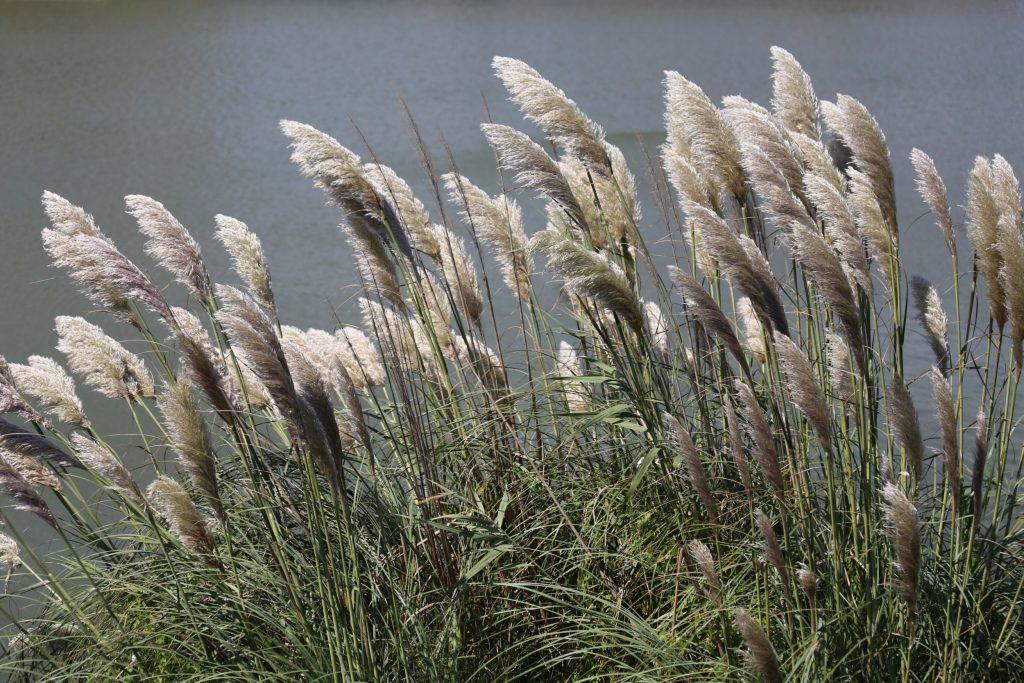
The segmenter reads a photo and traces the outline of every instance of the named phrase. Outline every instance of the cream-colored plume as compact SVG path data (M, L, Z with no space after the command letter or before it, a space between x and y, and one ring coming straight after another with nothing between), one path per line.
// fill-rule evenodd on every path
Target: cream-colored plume
M442 176L451 201L458 206L465 221L494 252L495 257L500 265L505 283L521 301L528 302L531 281L534 265L528 250L527 239L523 225L522 210L514 200L503 194L493 198L463 176L450 173Z
M57 349L66 355L72 372L82 375L86 384L105 396L136 401L154 396L154 380L140 357L130 352L118 342L104 333L102 329L80 317L60 316L55 320L58 339Z
M737 139L717 109L701 88L674 71L666 71L665 76L666 124L670 144L675 145L678 152L689 159L712 184L721 186L737 200L745 196L746 190Z
M605 148L603 130L583 113L578 106L560 90L523 61L497 56L492 60L492 66L515 102L527 118L533 121L570 156L577 158L595 172L606 176L611 173L611 164Z
M215 219L216 225L215 237L220 241L231 258L234 269L251 294L267 309L276 313L276 309L269 269L260 238L241 221L224 215L217 215Z
M796 406L812 426L823 449L827 451L832 451L831 438L832 434L831 419L824 393L807 358L797 345L788 337L777 332L773 336L782 371L785 376L788 393Z
M466 248L464 241L443 225L437 224L430 228L438 244L440 252L440 260L445 279L453 294L456 304L471 323L478 324L484 309L483 298L479 288L475 267Z
M818 103L810 78L793 55L782 47L772 46L770 49L773 63L772 84L772 106L777 118L787 130L804 135L816 140L820 138Z
M209 301L209 281L206 269L202 259L199 245L188 231L161 203L149 197L141 195L127 195L125 200L128 211L136 220L140 230L148 239L145 246L146 253L170 273L179 282L201 301L205 302Z
M916 173L916 181L918 192L931 210L939 227L946 239L950 253L955 256L957 252L956 243L946 187L930 156L919 149L915 148L911 151L910 158Z
M9 368L15 384L19 390L37 400L43 411L59 420L78 426L86 427L89 423L86 417L80 400L77 395L73 379L57 362L50 358L39 356L29 356L27 365L10 364Z

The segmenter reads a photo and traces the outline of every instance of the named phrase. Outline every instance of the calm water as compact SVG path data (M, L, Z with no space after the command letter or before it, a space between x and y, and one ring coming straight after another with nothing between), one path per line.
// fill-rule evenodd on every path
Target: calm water
M494 190L493 162L478 128L487 101L495 119L537 132L518 117L488 66L493 54L523 58L564 89L625 148L639 175L643 169L636 134L651 146L660 143L662 70L674 68L703 86L714 100L734 92L767 103L772 43L791 49L813 78L820 97L849 92L869 106L888 135L895 167L907 267L944 283L948 256L930 219L913 222L925 210L914 192L908 153L915 145L932 154L957 203L973 156L998 151L1024 170L1024 139L1020 127L1024 86L1024 8L1013 2L888 3L810 2L602 2L473 3L467 2L149 2L13 3L0 1L0 353L18 363L31 353L51 353L53 316L88 310L63 275L49 269L37 234L45 222L37 198L48 188L86 207L130 256L146 262L134 224L124 213L122 196L142 192L163 201L201 242L212 272L223 277L228 264L211 239L214 214L227 213L245 221L264 238L284 320L301 325L331 325L332 309L354 293L351 255L336 229L338 215L293 167L276 122L283 117L310 122L362 153L356 122L379 157L409 179L426 203L429 194L396 95L405 97L434 150L444 135L464 173Z

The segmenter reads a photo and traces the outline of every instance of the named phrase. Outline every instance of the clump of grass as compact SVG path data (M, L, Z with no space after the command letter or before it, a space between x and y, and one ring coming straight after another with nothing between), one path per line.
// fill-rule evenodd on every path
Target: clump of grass
M9 637L0 666L12 678L446 681L764 679L972 680L1015 676L1024 664L1020 482L1022 457L1018 426L1022 299L1013 284L1023 261L1020 189L1005 158L979 159L969 175L966 235L976 251L970 271L960 272L956 221L934 162L915 149L918 187L950 252L950 281L934 286L905 272L886 137L866 107L848 96L822 103L794 55L775 47L772 110L735 96L718 108L692 80L668 71L663 170L650 169L652 186L676 189L678 201L656 192L665 233L642 221L635 182L622 153L567 95L523 62L497 57L493 66L524 113L549 138L551 152L510 126L482 126L504 172L545 204L548 226L529 226L517 200L480 188L454 168L431 182L439 208L436 220L401 177L306 124L282 122L300 169L336 202L364 291L337 329L297 329L275 303L268 259L254 231L236 219L218 215L216 237L228 251L242 287L214 281L189 230L154 199L129 195L127 205L148 239L145 251L185 289L175 303L74 204L48 191L44 247L94 304L131 332L122 343L85 318L58 317L59 348L78 380L124 409L131 449L87 417L72 376L48 356L0 366L0 488L11 504L0 510L0 567L15 586L2 602ZM920 336L934 351L936 365L916 375L904 352ZM25 532L23 513L41 517L60 546ZM669 265L652 256L651 239L673 246ZM563 287L557 305L544 295L550 277ZM537 254L547 257L546 276L533 271ZM914 391L925 373L931 392ZM487 277L492 257L502 278Z

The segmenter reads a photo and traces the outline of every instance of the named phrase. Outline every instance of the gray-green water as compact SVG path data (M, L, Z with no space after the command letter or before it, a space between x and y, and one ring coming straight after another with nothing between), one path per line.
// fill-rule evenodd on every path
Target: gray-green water
M493 160L478 129L487 100L494 118L536 133L509 105L488 64L495 53L524 59L564 89L626 149L639 176L644 171L635 134L652 146L660 142L663 69L676 69L704 87L713 99L736 92L765 103L769 92L769 45L790 48L811 75L821 98L848 92L868 105L885 129L892 150L908 269L947 283L947 256L940 237L916 196L907 155L914 145L932 154L958 205L973 156L999 151L1023 169L1024 11L1020 3L1006 2L618 2L482 3L460 2L174 2L0 3L0 353L18 363L31 353L53 354L53 316L89 310L62 275L49 268L38 237L44 220L37 198L48 188L86 207L129 255L145 263L140 238L122 206L125 193L150 194L165 203L199 239L214 275L226 273L226 260L211 239L214 214L225 213L244 220L261 235L268 251L283 318L298 325L330 326L332 308L355 292L351 257L336 228L339 216L292 166L276 121L285 117L310 122L364 153L353 123L358 124L380 159L407 177L436 215L397 96L406 99L434 152L443 134L464 173L494 190ZM911 369L924 370L926 350L922 344ZM656 225L657 208L648 200L646 210ZM87 406L100 403L83 388Z

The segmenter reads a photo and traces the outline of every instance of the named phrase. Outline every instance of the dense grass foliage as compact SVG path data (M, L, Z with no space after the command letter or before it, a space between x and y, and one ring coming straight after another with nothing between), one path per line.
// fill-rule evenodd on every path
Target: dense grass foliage
M547 135L548 148L505 125L482 126L507 181L546 203L547 227L525 226L521 208L508 194L491 195L423 153L434 196L431 212L386 165L364 161L329 136L301 123L282 122L298 166L341 209L343 232L358 266L363 296L339 317L363 322L305 331L283 324L260 240L241 221L218 215L216 237L230 253L241 287L214 283L189 232L155 199L130 195L126 206L147 238L146 253L181 285L180 308L74 204L47 192L44 247L101 312L89 318L128 330L123 344L83 318L57 318L58 348L75 378L122 407L135 430L130 451L89 420L63 365L45 356L0 365L0 486L6 495L2 560L13 577L2 607L11 620L2 669L13 678L420 681L589 680L977 680L1015 677L1024 666L1018 395L1024 330L1024 238L1019 187L1005 158L979 158L970 175L964 239L932 160L915 149L918 186L950 251L949 280L938 289L903 270L888 149L872 114L851 97L821 103L793 55L775 48L771 110L735 96L717 106L679 73L666 74L667 142L647 169L654 192L643 220L634 178L622 154L567 96L522 62L497 57L494 68L521 109ZM923 337L935 353L932 371L910 375L903 352ZM18 533L33 514L49 523L46 539ZM675 263L663 271L648 246L655 242ZM129 473L122 460L139 452L149 465Z

